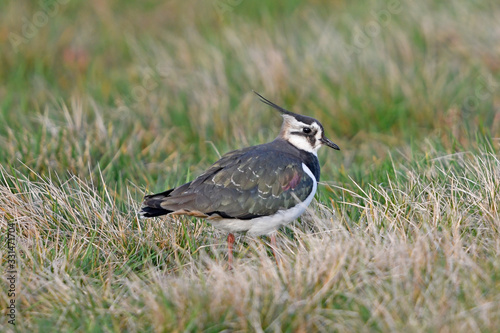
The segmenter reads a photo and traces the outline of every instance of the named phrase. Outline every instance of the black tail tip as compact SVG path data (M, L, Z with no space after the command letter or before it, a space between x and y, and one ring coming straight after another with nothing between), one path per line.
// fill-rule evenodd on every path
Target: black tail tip
M156 217L159 216L166 215L173 212L162 208L158 208L146 206L143 206L139 212L140 216L144 218Z

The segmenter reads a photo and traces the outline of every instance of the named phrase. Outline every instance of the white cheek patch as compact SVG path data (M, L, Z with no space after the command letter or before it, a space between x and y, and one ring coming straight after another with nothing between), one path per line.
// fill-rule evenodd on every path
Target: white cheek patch
M318 130L318 131L315 136L316 141L315 142L315 146L316 152L321 146L322 145L320 140L321 140L323 133L322 135L321 130Z
M299 149L309 152L317 156L317 152L321 146L321 142L322 132L321 126L315 122L311 124L307 124L299 121L292 117L288 115L283 115L285 122L283 138ZM316 132L314 145L312 145L308 138L302 135L292 134L294 132L302 132L304 127L308 127Z
M299 149L312 153L316 155L317 155L317 150L319 149L320 145L316 147L312 147L311 144L307 138L303 136L297 135L291 135L288 140L291 144Z

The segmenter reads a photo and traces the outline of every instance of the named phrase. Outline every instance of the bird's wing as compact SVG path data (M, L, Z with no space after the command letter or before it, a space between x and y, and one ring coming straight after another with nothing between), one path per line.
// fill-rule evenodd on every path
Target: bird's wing
M301 161L295 157L278 150L256 151L252 149L244 149L228 153L195 180L173 190L161 203L161 207L170 211L189 212L193 214L203 213L208 216L218 216L226 218L250 219L256 217L275 214L278 210L291 208L308 197L313 189L314 181L304 170Z

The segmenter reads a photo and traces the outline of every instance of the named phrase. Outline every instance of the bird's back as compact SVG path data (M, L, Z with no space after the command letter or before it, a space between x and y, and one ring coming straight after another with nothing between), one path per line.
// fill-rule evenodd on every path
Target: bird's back
M288 210L309 197L319 178L320 169L317 157L310 153L297 149L284 140L279 138L269 143L230 152L225 155L205 172L193 181L166 192L146 197L144 202L143 211L155 213L163 212L163 214L174 213L192 215L214 219L231 219L248 220L272 215L281 210Z

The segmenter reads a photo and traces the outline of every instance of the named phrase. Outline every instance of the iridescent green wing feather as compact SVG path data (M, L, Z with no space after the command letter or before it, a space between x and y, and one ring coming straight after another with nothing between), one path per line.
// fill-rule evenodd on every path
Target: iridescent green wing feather
M229 153L211 167L203 174L192 182L175 189L162 205L169 210L186 209L202 212L209 215L216 214L228 218L248 219L260 216L271 215L280 210L291 208L308 197L313 188L313 181L303 169L301 161L294 156L275 150L260 151L253 149L245 149Z

